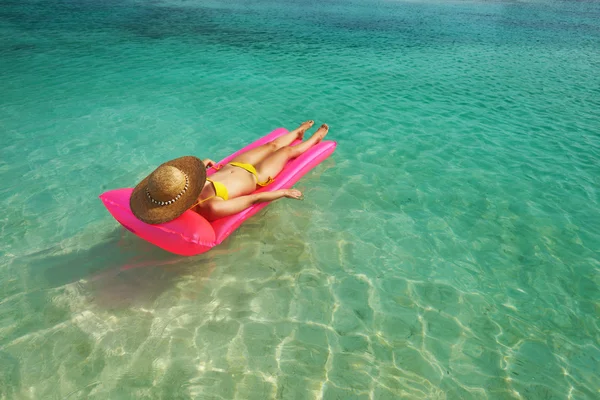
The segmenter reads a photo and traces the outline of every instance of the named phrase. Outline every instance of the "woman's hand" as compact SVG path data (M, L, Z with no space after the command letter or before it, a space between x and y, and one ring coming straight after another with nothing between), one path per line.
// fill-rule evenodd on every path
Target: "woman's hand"
M210 159L206 159L202 161L206 167L206 169L208 169L214 166L215 164L216 163L212 160Z
M284 197L295 199L299 199L299 200L303 199L303 194L299 190L293 189L285 189L283 190L284 194Z

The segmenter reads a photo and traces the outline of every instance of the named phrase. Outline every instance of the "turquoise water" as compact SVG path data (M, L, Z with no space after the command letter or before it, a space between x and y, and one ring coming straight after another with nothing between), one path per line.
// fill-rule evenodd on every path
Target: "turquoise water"
M580 1L485 2L385 1L168 1L4 0L0 8L0 231L0 399L578 399L600 397L600 207L600 3ZM164 160L187 154L219 159L278 126L292 128L307 118L331 125L329 138L339 141L336 153L295 185L306 193L304 202L285 200L273 203L210 253L184 259L161 251L120 228L96 198L104 190L132 186Z

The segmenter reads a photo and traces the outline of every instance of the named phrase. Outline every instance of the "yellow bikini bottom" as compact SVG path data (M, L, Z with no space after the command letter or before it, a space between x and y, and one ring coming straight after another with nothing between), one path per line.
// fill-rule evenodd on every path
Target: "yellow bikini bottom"
M255 176L257 181L257 185L262 187L266 186L274 181L270 176L265 182L259 182L258 174L255 167L251 164L235 162L231 162L229 165L241 168L247 171ZM225 185L221 183L207 178L207 180L213 184L215 191L216 196L226 200L228 199L228 193L227 189ZM221 166L213 166L217 170L221 168Z

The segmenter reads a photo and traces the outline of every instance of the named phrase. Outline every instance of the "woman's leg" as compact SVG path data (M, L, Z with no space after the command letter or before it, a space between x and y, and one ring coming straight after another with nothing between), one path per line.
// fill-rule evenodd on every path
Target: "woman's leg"
M328 126L324 123L315 133L311 138L301 143L294 146L289 146L283 147L273 153L257 164L255 166L257 170L259 182L264 182L270 177L274 178L275 176L279 174L289 160L297 157L321 141L328 132Z
M258 163L271 154L283 147L288 146L296 140L298 139L302 139L305 131L314 125L314 121L310 120L303 123L297 128L278 138L270 142L243 153L239 155L232 160L234 162L248 163L254 165Z

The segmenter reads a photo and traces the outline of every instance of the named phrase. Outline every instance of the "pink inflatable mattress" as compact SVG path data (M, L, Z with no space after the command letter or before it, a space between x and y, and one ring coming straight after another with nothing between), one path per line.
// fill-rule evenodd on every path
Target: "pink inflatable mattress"
M245 221L270 203L264 203L256 204L237 214L210 222L198 214L189 210L176 219L163 224L153 225L147 224L139 220L132 214L129 204L132 188L125 188L108 191L100 195L101 200L113 217L127 229L143 239L167 251L177 254L187 256L196 255L207 251L219 244L224 240ZM336 142L330 141L323 141L310 149L297 158L289 161L280 174L275 177L275 181L269 185L258 189L254 192L272 191L284 188L290 188L305 174L332 154L336 147ZM287 129L279 128L267 135L234 153L217 163L222 166L230 161L239 154L271 141L287 133ZM216 172L212 167L207 174L209 176Z

